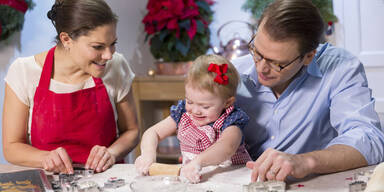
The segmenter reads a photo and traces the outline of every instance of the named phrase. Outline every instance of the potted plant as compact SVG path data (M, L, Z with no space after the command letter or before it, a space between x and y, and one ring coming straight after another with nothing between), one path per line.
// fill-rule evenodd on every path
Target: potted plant
M23 26L24 22L24 15L27 10L33 9L34 5L35 5L32 0L8 0L6 1L0 1L0 42L5 40L9 38L12 34L21 30Z
M323 19L326 24L331 25L333 25L331 24L337 21L336 17L333 13L333 7L332 0L312 0L312 3L318 8ZM243 10L251 12L252 16L256 19L260 18L261 15L265 7L269 4L275 0L246 0L246 1L243 6L242 5Z
M149 40L150 50L152 54L158 62L158 73L173 73L180 74L185 73L192 60L193 60L200 55L205 54L209 48L210 36L210 31L208 26L212 20L213 10L212 12L211 6L214 2L211 0L149 0L147 6L148 11L142 21L145 25L146 41ZM163 67L167 67L167 62L175 72L164 71ZM187 66L180 66L179 62L188 62Z

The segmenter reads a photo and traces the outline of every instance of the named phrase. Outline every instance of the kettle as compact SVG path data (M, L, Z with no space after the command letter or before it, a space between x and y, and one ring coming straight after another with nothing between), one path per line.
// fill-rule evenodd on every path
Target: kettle
M247 22L239 20L233 20L225 23L221 26L219 28L217 32L217 37L219 38L220 42L220 43L219 47L212 47L213 52L226 58L229 60L232 60L238 57L245 55L249 53L248 47L248 43L251 37L255 34L256 28L251 24ZM224 28L226 29L230 27L231 26L234 28L229 31L227 35L231 35L230 39L229 39L225 45L224 45L222 37L220 36L223 32ZM240 25L245 25L248 33L251 33L246 35L246 37L242 37L240 34L240 28L236 28L234 27ZM248 41L245 39L249 39ZM236 23L237 25L233 24Z

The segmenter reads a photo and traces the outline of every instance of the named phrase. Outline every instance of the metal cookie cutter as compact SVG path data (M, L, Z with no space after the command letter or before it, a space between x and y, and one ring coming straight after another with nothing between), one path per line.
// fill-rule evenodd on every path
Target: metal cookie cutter
M355 181L349 184L349 192L363 192L365 189L367 185L367 183L363 181Z
M52 187L53 187L55 191L62 192L72 192L85 191L89 192L92 191L96 191L95 189L89 190L91 189L80 189L80 188L84 188L81 186L87 185L83 183L85 182L79 182L81 178L90 177L94 174L94 171L90 169L86 169L85 170L84 165L74 164L73 166L74 170L74 174L69 174L61 173L52 175L53 180L51 181ZM79 183L80 187L79 189Z
M104 183L104 188L118 188L125 185L126 184L124 179L119 179L116 177L112 177L108 179L107 182Z
M102 190L98 185L96 182L92 181L82 181L84 182L79 182L76 184L77 192L101 192Z
M354 174L354 181L361 181L368 182L373 173L373 170L369 170L360 172Z
M281 181L268 181L264 182L257 182L251 183L248 185L243 185L243 192L285 192L286 185L285 182Z
M363 192L367 186L368 180L369 182L371 175L372 177L373 171L374 170L366 170L368 171L364 171L356 173L355 173L353 177L353 181L350 183L349 184L349 192Z
M74 174L77 175L81 177L90 177L94 175L94 170L92 169L87 169L83 166L85 165L79 164L74 164L73 166L74 170Z

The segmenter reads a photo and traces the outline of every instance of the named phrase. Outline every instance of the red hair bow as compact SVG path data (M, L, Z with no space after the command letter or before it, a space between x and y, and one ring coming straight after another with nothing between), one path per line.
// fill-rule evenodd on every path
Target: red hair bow
M219 84L226 85L228 84L228 76L225 75L226 72L227 74L228 65L226 64L219 65L212 63L211 62L208 68L208 71L211 72L215 72L217 75L214 80L216 82Z

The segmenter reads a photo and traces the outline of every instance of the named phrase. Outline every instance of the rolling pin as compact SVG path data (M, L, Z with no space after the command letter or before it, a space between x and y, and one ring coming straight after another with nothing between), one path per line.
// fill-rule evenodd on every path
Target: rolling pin
M179 176L180 174L181 164L169 164L157 163L153 163L149 168L149 174L150 176L159 175L170 175Z

